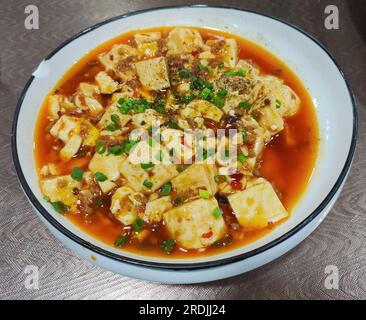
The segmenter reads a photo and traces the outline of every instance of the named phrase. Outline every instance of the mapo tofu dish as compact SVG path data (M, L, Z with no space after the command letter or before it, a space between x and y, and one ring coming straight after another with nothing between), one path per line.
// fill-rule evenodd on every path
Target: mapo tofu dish
M141 254L156 256L189 257L218 253L245 245L266 234L287 218L304 190L312 172L317 154L318 131L314 108L305 88L289 68L278 59L252 42L223 32L193 27L163 28L129 32L96 48L75 64L63 77L45 100L40 113L35 134L35 154L43 196L58 213L64 215L90 235L115 247Z

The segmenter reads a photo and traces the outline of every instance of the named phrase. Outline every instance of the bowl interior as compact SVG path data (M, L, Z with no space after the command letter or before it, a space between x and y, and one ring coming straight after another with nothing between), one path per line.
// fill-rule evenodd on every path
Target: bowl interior
M34 73L34 79L30 84L21 103L16 124L16 142L15 146L21 171L20 175L23 186L28 185L26 189L28 197L37 208L43 207L54 221L62 225L77 237L107 252L133 259L149 262L175 264L189 264L219 260L251 252L271 243L311 217L312 213L318 208L331 192L344 167L351 148L355 127L352 97L340 71L326 52L308 36L288 25L268 17L254 13L224 8L200 7L184 7L180 8L157 9L112 20L81 34L57 50L41 63ZM214 256L194 259L170 259L147 257L115 249L85 234L66 219L54 211L48 203L44 201L39 188L33 153L33 139L34 129L39 109L45 97L71 65L96 46L127 31L162 26L173 26L175 25L197 26L223 30L246 38L255 42L275 54L297 74L308 90L316 108L320 133L320 148L317 163L306 192L293 211L291 217L268 235L242 248Z

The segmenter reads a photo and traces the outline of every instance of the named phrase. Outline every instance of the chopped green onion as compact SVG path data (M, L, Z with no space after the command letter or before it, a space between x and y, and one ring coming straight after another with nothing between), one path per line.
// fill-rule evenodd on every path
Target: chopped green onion
M120 247L124 245L125 245L126 241L127 241L127 237L123 235L120 235L116 240L114 244L116 245L114 246Z
M100 172L96 172L95 175L94 174L96 180L100 182L103 182L107 180L108 179L107 176Z
M212 99L212 103L216 106L220 108L222 108L225 104L225 103L224 99L223 99L217 95L215 95Z
M97 141L96 140L96 145L95 149L98 154L103 154L106 150L106 145L104 141L99 141L101 140Z
M167 183L162 186L162 190L161 192L163 196L168 196L170 194L172 187L171 183Z
M164 154L162 150L160 150L156 153L155 158L156 160L161 161L163 160Z
M239 154L238 157L238 161L242 163L246 162L247 158L244 154Z
M173 119L169 119L168 124L169 127L174 129L178 129L179 128L177 120Z
M243 101L239 103L239 106L240 108L248 110L249 109L253 106L246 100L247 101Z
M126 140L123 143L123 149L125 153L129 154L133 149L140 141Z
M114 123L110 123L106 128L107 130L112 132L117 130L118 128L118 126Z
M81 158L85 156L86 154L86 152L82 150L80 150L72 157L77 158Z
M212 67L210 65L208 66L207 67L207 71L210 73L214 72L213 71Z
M167 113L166 112L165 108L164 107L164 106L159 105L155 107L155 109L158 113L163 114Z
M280 100L276 99L275 101L276 107L277 109L281 107L282 104Z
M63 213L69 211L69 207L66 205L61 201L55 201L57 202L53 202L52 205L55 211L59 213Z
M236 74L237 75L243 77L247 76L246 75L246 72L242 69L241 69L237 71Z
M143 184L146 188L151 189L153 185L154 184L150 181L146 179L145 179L143 183Z
M205 69L205 66L201 63L199 63L198 66L199 70L201 71Z
M237 73L233 70L228 70L230 71L226 71L224 74L228 76L235 76L236 74Z
M241 134L243 137L247 137L248 136L248 132L246 130L242 130L241 133Z
M212 95L212 91L210 89L206 88L205 88L200 92L199 96L201 99L208 100L211 96Z
M199 196L203 199L208 199L210 198L210 194L208 190L200 189L199 190Z
M216 219L222 216L223 212L222 211L218 206L213 212L213 215Z
M192 95L188 95L181 97L181 99L183 103L187 103L187 104L193 100L194 99L194 95L190 94Z
M116 124L120 122L120 119L119 115L115 114L112 114L111 117L112 122Z
M155 165L151 162L147 163L141 163L141 168L145 170L148 169L153 168Z
M220 96L218 97L223 98L227 95L228 91L224 88L222 88L218 91L217 96Z
M169 254L173 251L175 244L175 240L170 239L166 239L162 241L162 245L161 245L164 252L167 252L165 253Z
M187 69L181 69L179 72L179 76L182 78L189 78L191 75L190 71Z
M140 219L142 218L138 218L134 221L133 225L134 229L136 232L140 232L142 229L144 224L144 220Z
M102 207L104 204L103 199L101 198L97 198L95 202L98 207Z
M148 145L151 147L153 147L155 143L154 144L154 139L153 138L149 136L148 139Z
M218 183L222 183L226 181L227 179L228 178L224 175L216 175L214 178L215 182Z
M226 149L224 152L224 156L225 158L229 158L230 153L229 150Z
M122 154L123 153L123 149L122 146L118 145L116 146L112 146L108 151L107 155L112 154L116 156L118 156Z
M80 182L81 181L82 181L83 174L83 170L82 169L78 167L74 167L71 172L71 177L75 180Z

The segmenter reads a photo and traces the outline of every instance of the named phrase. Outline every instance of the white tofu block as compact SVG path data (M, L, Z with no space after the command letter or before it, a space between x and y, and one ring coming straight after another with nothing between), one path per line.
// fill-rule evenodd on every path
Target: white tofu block
M203 41L200 33L196 30L189 28L185 28L177 27L169 32L167 39L168 54L176 54L189 53L195 51L203 47Z
M65 143L70 139L73 134L74 133L78 133L80 129L80 123L79 118L63 115L53 126L50 130L50 134L55 137L59 139Z
M132 98L134 90L128 86L126 85L121 85L121 91L116 93L113 93L111 103L118 103L119 99L123 98L124 99Z
M113 80L105 71L100 71L95 77L95 79L99 87L101 93L106 94L111 94L120 88L118 82Z
M103 193L106 194L115 188L118 185L113 182L109 180L105 180L107 181L98 181L98 184Z
M110 154L108 156L106 152L102 154L95 153L89 164L89 170L94 173L100 172L107 176L109 181L115 181L119 179L120 175L120 169L121 165L126 158L124 155L116 155Z
M121 168L121 172L126 179L127 179L130 186L137 191L153 192L160 188L164 184L171 180L174 177L178 175L178 171L176 170L175 165L156 164L152 169L148 171L141 168L141 164L135 164L128 158L122 163ZM153 184L150 190L145 186L143 184L145 180L149 181Z
M141 113L137 113L133 115L132 116L132 122L135 126L139 128L148 129L152 127L159 127L164 121L164 117L163 117L156 111L152 109L148 109L144 111L146 112Z
M75 97L75 105L81 109L84 110L89 110L90 114L94 116L98 115L103 111L103 107L99 101L93 97L86 96L79 94L78 93Z
M227 229L222 216L216 218L213 213L218 206L217 200L213 198L209 200L200 199L183 204L183 205L169 210L163 214L165 224L171 237L177 241L179 245L187 249L200 249L211 245L216 241L225 236Z
M246 76L256 77L259 76L260 71L259 70L258 68L249 61L241 59L242 60L239 60L236 66L237 71L238 70L240 69L245 71L246 72Z
M115 218L121 222L125 225L129 225L133 223L136 219L138 214L138 209L132 202L129 198L135 191L130 188L126 186L118 188L112 197L110 209Z
M217 107L212 103L208 101L204 100L197 99L190 102L187 106L187 108L190 108L196 110L201 116L212 120L216 122L219 122L223 115L223 113L220 108Z
M282 85L279 89L278 101L280 102L279 106L277 109L281 116L291 116L297 113L300 107L301 100L298 96L291 88L286 85Z
M128 57L137 55L136 54L136 49L128 45L124 44L117 44L119 45L114 45L110 51L106 53L103 53L98 56L99 61L103 64L106 70L111 70L115 71L116 66L120 59L128 58Z
M193 164L177 176L171 180L172 185L178 194L198 194L198 189L208 190L212 197L217 191L217 183L213 180L216 173L215 165L199 164Z
M73 189L77 188L81 189L82 183L73 179L70 175L63 175L65 176L53 177L55 178L41 179L40 183L42 192L45 196L49 197L51 203L52 202L61 201L65 204L69 206L75 206L78 199L76 195L73 194ZM88 172L84 172L83 178L86 183L89 179L90 174Z
M60 155L63 160L67 161L71 159L78 151L82 143L82 138L78 135L75 134L71 136L71 137L66 143L64 147L60 150Z
M55 120L59 118L60 106L60 96L58 95L52 95L48 97L49 115L52 120Z
M225 39L223 40L210 40L206 41L206 45L210 46L208 47L217 46L221 41L222 45L221 48L217 54L216 54L223 62L225 66L229 68L233 68L236 66L237 62L238 51L237 44L235 39Z
M120 120L117 124L120 128L124 127L131 119L131 116L126 114L121 113L119 109L118 108L118 104L114 103L113 102L106 110L97 125L98 128L103 129L113 122L110 117L114 114L118 115L118 116Z
M157 55L159 48L157 41L151 41L153 42L149 42L141 43L138 47L138 51L139 55L144 57L151 58Z
M265 107L260 110L260 115L258 121L259 125L267 131L271 137L275 135L284 129L284 122L282 118L278 112L272 107L268 106L269 107Z
M100 94L100 90L99 89L96 85L84 82L81 82L78 87L77 92L85 96L89 97L93 97L98 94Z
M148 221L149 222L159 222L161 221L163 217L163 213L173 207L170 196L165 196L148 202L146 205L144 216L144 220Z
M50 175L53 176L58 175L58 167L53 163L48 163L41 168L40 173L41 175L45 177Z
M244 190L228 196L229 202L241 226L248 230L259 229L267 227L269 223L274 223L287 217L288 213L282 204L270 183L264 179L260 179L257 183L253 182Z
M170 84L168 75L166 62L164 57L160 57L141 61L135 63L136 72L137 72L139 79L143 86L150 90L158 90L170 87Z
M89 120L84 119L65 115L63 115L53 126L50 130L50 134L56 138L60 139L62 141L66 144L70 139L74 135L78 135L83 139L83 145L94 146L96 140L99 136L99 130L92 125Z
M141 32L143 33L138 33L134 34L134 39L138 47L145 43L150 42L152 42L161 39L161 32Z
M231 68L234 68L237 62L238 51L237 44L235 39L225 39L225 45L226 43L225 50L225 55L224 64Z

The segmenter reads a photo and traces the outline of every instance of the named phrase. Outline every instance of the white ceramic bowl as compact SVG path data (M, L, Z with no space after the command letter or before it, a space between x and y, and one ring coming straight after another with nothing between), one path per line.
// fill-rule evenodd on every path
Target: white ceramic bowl
M81 256L107 269L133 277L167 283L189 283L202 282L225 278L256 268L278 257L295 246L313 231L326 215L338 196L351 165L356 142L357 120L354 99L342 72L330 55L321 44L298 28L282 21L258 13L229 8L201 6L173 7L147 10L123 15L98 24L79 33L64 43L43 60L26 85L18 103L13 124L12 142L14 162L20 182L29 200L40 217L58 239ZM311 178L305 194L296 206L290 218L269 234L245 247L214 256L194 259L170 259L146 257L116 249L101 242L84 233L63 216L55 212L43 198L38 183L33 153L33 135L39 108L44 98L70 66L93 48L106 41L130 30L173 25L197 26L222 30L242 36L257 43L273 53L290 66L305 84L315 104L320 130L320 150L314 173Z

